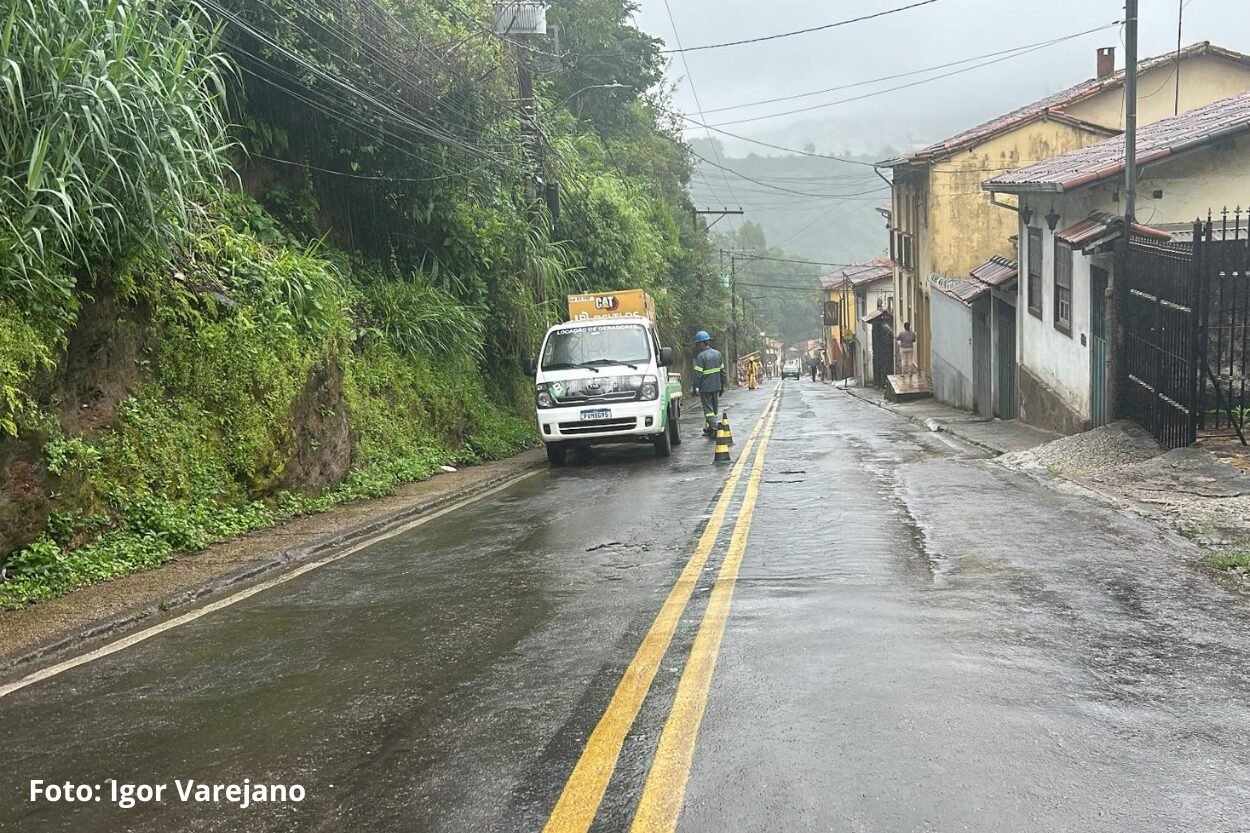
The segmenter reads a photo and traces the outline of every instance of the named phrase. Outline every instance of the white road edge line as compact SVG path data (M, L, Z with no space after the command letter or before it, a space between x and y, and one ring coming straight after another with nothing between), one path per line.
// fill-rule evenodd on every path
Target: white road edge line
M347 557L364 549L437 519L518 484L542 471L538 469L521 475L429 514L382 533L334 554L309 563L194 610L130 635L91 651L32 673L16 681L0 686L0 698L74 668L123 650L150 638L225 608L312 571Z

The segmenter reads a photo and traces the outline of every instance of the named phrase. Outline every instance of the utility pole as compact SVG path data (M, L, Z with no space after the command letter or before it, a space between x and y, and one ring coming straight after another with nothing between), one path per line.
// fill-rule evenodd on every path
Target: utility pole
M717 223L726 216L737 215L742 215L745 213L743 209L732 210L725 208L719 210L713 209L693 209L692 214L695 219L701 215L717 215L717 219L707 225L708 231Z
M1126 58L1125 79L1125 192L1124 218L1126 225L1126 237L1130 233L1135 217L1135 208L1137 184L1136 147L1137 113L1138 51L1138 0L1126 0L1125 33Z
M1125 40L1126 54L1125 77L1125 170L1124 234L1119 242L1117 263L1122 264L1129 245L1135 216L1137 181L1136 147L1138 62L1138 0L1125 0ZM1128 295L1126 278L1121 267L1113 271L1107 291L1106 327L1114 346L1110 353L1105 371L1108 395L1107 414L1113 419L1121 416L1121 405L1125 397L1125 382L1126 350L1123 335L1123 325Z
M1176 52L1174 76L1175 91L1174 104L1174 115L1179 115L1179 104L1181 73L1181 60L1183 29L1183 13L1186 0L1178 0L1177 52Z
M527 52L530 48L524 41L547 36L546 4L537 0L509 0L494 4L495 18L492 32L503 39L513 38L519 97L521 144L534 171L526 176L526 201L531 204L537 199L537 186L542 170L542 162L538 157L538 129L531 71ZM549 200L559 197L557 192L543 195Z
M515 49L517 64L522 145L537 169L539 163L536 157L536 108L533 94L532 75L524 48L518 43ZM526 177L526 192L527 202L532 203L536 196L536 173Z
M731 266L730 290L731 294L731 316L730 359L729 366L733 368L733 374L732 378L736 387L737 377L737 334L736 293L736 255L730 254Z

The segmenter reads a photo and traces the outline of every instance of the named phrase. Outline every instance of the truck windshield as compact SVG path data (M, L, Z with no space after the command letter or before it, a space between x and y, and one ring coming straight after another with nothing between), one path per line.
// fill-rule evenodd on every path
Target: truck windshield
M650 362L649 341L645 327L635 324L605 324L557 331L550 334L543 354L541 366L545 370L550 370L574 367L614 364L633 365Z

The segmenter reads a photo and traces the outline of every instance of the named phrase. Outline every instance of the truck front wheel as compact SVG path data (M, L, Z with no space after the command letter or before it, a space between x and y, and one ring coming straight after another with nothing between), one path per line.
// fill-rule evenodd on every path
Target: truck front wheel
M657 457L664 458L670 457L672 453L672 443L670 430L667 427L654 437L654 446Z
M671 445L675 447L681 444L680 425L680 404L674 401L670 407L668 419L668 432L670 436Z
M551 466L556 467L561 467L565 465L567 453L567 449L563 444L549 443L546 446L546 453Z

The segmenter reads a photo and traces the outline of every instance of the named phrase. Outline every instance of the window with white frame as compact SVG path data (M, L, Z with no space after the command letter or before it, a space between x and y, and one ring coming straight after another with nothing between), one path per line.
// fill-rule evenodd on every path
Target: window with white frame
M1071 335L1073 250L1068 244L1056 238L1054 249L1054 325L1056 329L1069 335Z

